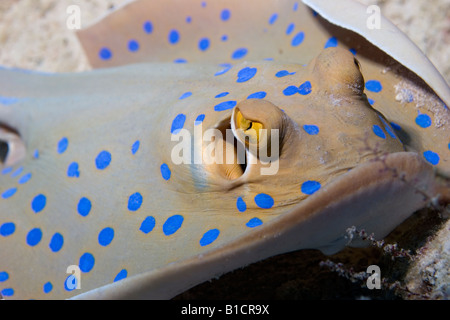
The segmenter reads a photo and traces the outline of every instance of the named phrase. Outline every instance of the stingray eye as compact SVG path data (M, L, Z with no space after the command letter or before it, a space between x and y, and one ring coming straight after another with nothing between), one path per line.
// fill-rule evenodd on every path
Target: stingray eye
M247 138L248 136L248 142L253 144L257 144L259 143L260 135L261 131L260 130L264 128L263 124L260 122L252 120L247 119L242 115L241 111L237 111L236 114L236 129L241 129L245 135ZM246 139L246 144L248 144L247 141Z
M14 130L5 126L0 125L0 168L2 168L14 165L24 159L26 152L25 146L23 142L18 133Z

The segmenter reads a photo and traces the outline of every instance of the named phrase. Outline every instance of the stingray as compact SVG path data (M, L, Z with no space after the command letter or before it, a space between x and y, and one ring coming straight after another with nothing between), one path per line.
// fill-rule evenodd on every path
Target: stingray
M442 180L450 174L449 86L427 58L391 23L381 16L379 28L369 29L367 8L353 1L264 1L189 1L185 0L132 1L77 34L94 70L80 73L47 74L3 68L0 72L1 173L0 178L0 290L5 299L54 299L77 298L94 299L170 298L198 284L232 270L281 253L313 247L329 255L348 246L346 231L351 225L383 238L415 211L427 205L430 199L449 192ZM364 245L353 240L352 246Z

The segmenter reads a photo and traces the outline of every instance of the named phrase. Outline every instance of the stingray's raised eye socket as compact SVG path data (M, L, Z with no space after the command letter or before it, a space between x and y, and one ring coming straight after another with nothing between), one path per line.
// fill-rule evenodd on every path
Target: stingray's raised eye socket
M24 159L26 152L25 146L23 142L18 133L14 130L5 126L0 125L0 168L14 165Z

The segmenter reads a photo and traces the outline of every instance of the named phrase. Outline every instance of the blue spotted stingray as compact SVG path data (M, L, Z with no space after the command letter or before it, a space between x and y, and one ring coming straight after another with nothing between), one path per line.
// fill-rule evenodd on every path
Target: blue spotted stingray
M266 1L263 6L257 1L141 1L129 4L77 34L95 70L76 74L44 74L14 70L0 69L1 176L0 182L0 292L4 298L29 299L94 298L170 298L203 281L270 256L304 248L315 248L331 254L347 246L346 229L355 226L382 238L415 211L425 206L430 198L449 191L435 176L446 177L450 171L449 133L448 86L424 56L383 18L384 27L375 34L364 30L365 8L351 1L305 1ZM361 21L352 21L353 29L347 26L349 12L360 11ZM412 68L410 61L421 63L419 68ZM269 162L262 154L269 149Z

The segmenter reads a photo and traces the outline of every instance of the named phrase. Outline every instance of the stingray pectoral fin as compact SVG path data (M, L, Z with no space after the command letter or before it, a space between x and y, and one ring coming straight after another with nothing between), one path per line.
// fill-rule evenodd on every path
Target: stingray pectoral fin
M385 236L415 211L423 207L429 199L423 197L424 192L433 196L435 192L433 169L416 153L400 152L387 155L383 161L373 161L362 164L343 175L271 222L227 244L199 255L107 285L75 297L77 299L165 299L170 298L202 282L227 272L274 255L306 248L316 248L327 254L335 253L347 245L349 241L346 237L346 230L353 226L373 234L379 239ZM365 243L351 242L351 246L358 246Z

